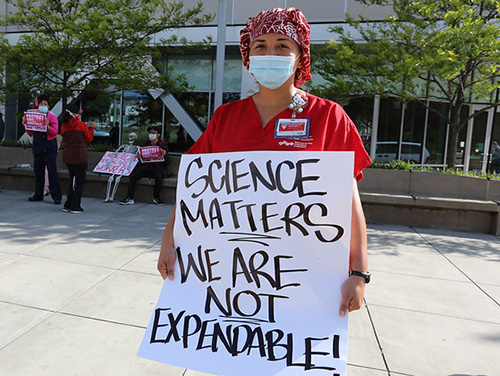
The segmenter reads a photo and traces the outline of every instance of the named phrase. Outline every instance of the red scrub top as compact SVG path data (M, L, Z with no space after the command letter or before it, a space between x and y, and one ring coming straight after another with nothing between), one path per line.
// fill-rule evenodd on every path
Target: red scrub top
M275 138L275 124L278 119L290 119L293 111L287 108L272 119L263 127L256 107L251 97L222 105L217 109L203 134L189 150L189 154L266 150L283 151L355 151L354 175L358 181L363 178L362 170L371 164L371 160L365 149L359 134L354 124L339 104L307 93L308 103L301 114L297 114L297 118L310 118L309 138Z

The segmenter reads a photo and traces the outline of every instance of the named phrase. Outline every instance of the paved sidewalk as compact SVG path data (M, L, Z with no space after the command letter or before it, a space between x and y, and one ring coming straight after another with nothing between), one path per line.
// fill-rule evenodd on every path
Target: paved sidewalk
M100 199L83 198L84 214L63 213L50 199L45 202L28 202L29 192L3 191L0 195L0 376L115 376L200 376L204 374L141 359L135 355L163 283L155 269L161 234L172 207L140 203L130 206L102 203ZM366 303L362 310L350 315L349 376L500 376L500 238L483 234L472 234L404 227L370 225L369 230L370 265L374 281L367 286Z

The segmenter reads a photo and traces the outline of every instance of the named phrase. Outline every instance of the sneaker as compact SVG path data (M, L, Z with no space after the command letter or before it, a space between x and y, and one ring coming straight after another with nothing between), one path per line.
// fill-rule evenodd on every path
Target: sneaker
M134 199L128 197L118 203L121 205L131 205L135 204L135 203Z
M43 201L43 196L41 197L32 196L28 198L28 200L33 202L34 201Z
M154 198L153 201L156 205L162 206L166 205L165 204L162 200L158 198Z
M72 210L68 209L70 208L64 207L62 209L63 212L69 212Z
M113 202L113 199L109 198L105 198L107 199L103 200L104 203L109 203Z
M84 209L83 211L83 208L80 208L76 209L71 209L70 213L71 212L73 214L78 214L83 213Z

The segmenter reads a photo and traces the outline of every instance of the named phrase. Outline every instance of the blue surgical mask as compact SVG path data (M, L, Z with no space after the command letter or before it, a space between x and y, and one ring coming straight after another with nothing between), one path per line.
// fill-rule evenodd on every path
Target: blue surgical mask
M294 72L294 65L296 58L295 56L257 55L259 56L250 56L250 64L249 71L261 85L269 89L276 89L283 85Z
M48 107L46 106L39 106L38 109L41 113L48 113Z

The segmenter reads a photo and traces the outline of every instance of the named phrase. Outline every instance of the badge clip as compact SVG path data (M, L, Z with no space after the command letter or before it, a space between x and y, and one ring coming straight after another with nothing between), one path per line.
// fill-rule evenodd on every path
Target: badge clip
M289 106L290 109L293 110L292 117L292 119L295 119L297 113L302 113L304 108L308 105L308 100L307 96L303 96L298 93L295 93L292 98L292 101Z

